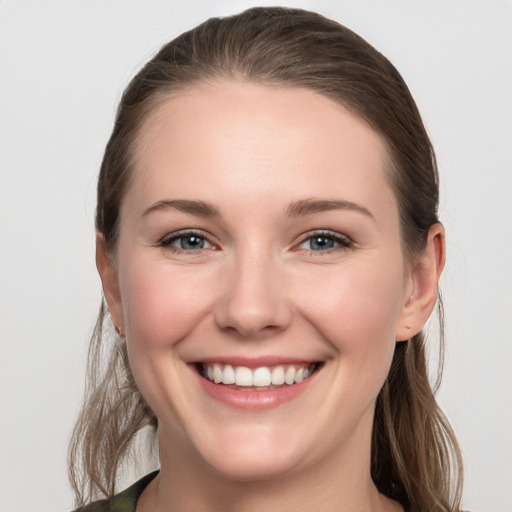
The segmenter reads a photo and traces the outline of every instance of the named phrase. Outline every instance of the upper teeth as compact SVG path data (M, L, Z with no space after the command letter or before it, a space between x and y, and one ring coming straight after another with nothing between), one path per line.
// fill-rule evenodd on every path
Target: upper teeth
M216 363L211 364L209 363L204 365L205 370L204 375L211 381L218 384L233 384L246 387L250 386L261 387L265 387L273 385L278 385L299 383L311 375L314 365L301 366L295 365L268 367L261 367L254 369L241 366L224 365Z

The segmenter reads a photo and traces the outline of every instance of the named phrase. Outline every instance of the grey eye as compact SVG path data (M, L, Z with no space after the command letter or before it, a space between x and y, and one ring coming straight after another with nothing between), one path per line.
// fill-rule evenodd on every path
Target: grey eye
M207 241L203 238L195 235L188 235L179 237L174 240L175 244L179 246L181 249L189 251L192 250L196 250L203 249Z
M315 252L328 252L350 248L352 244L351 240L345 236L337 233L324 232L317 232L319 233L314 233L303 240L299 246L299 249Z
M197 252L204 249L209 249L214 248L212 244L206 237L196 233L190 232L191 233L184 232L186 233L179 233L166 239L161 242L161 245L171 250L181 250L189 252Z
M309 249L315 251L321 251L331 249L335 247L336 241L332 237L326 236L314 236L308 239L309 245Z

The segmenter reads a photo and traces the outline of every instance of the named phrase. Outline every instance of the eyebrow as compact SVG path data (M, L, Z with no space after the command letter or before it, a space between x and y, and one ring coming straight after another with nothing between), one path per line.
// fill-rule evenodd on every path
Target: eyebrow
M286 212L289 217L297 217L319 212L342 209L355 210L373 219L375 218L368 209L360 204L344 200L316 199L310 198L293 202L287 207ZM145 216L152 212L172 209L186 213L208 217L221 217L220 210L211 203L203 201L193 200L173 199L158 201L143 212L142 216Z
M349 210L354 210L363 214L375 220L373 214L365 206L349 201L324 199L318 200L312 198L308 199L300 200L290 204L287 209L288 216L293 217L301 216L319 212L342 209Z
M209 217L216 217L220 216L220 212L213 204L202 201L190 200L176 199L174 200L162 200L155 203L143 212L142 216L146 216L150 213L157 211L164 211L170 209L172 209L186 213Z

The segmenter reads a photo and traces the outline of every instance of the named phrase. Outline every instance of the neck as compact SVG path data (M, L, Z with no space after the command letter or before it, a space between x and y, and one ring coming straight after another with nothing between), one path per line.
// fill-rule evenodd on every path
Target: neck
M310 512L315 509L325 512L398 512L403 509L395 502L379 494L370 477L370 453L349 453L350 449L340 456L339 450L334 456L322 460L322 464L314 464L298 472L291 471L287 474L276 478L241 481L222 475L192 459L189 454L180 453L180 449L175 446L170 454L161 449L161 470L159 475L148 487L143 494L137 506L137 512L236 512L279 512L290 510L297 512Z

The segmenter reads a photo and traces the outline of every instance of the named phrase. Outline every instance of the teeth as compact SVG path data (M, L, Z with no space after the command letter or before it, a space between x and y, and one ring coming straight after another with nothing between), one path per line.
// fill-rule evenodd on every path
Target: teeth
M249 368L245 367L237 367L235 373L235 384L238 386L253 386L253 376L252 372Z
M230 384L234 384L236 380L235 379L235 372L232 366L227 364L224 368L222 382L227 385Z
M214 363L214 364L204 364L203 376L216 384L233 385L244 387L268 388L270 386L280 386L284 384L291 385L301 382L306 379L313 373L314 365L305 366L296 366L292 365L285 367L281 365L270 368L268 367L262 367L252 370L247 367L236 367Z
M274 385L280 385L284 384L285 380L285 375L284 368L281 366L277 366L272 370L271 379L271 384Z
M295 381L295 376L296 372L294 367L292 366L291 366L286 370L285 377L285 383L289 385L293 384Z
M214 364L213 369L213 378L214 382L218 384L218 383L222 382L223 372L219 364Z
M253 376L253 385L259 387L271 386L272 376L271 372L268 367L263 367L255 370Z

